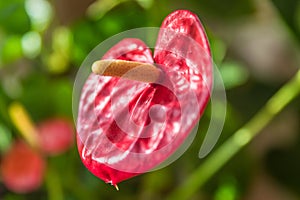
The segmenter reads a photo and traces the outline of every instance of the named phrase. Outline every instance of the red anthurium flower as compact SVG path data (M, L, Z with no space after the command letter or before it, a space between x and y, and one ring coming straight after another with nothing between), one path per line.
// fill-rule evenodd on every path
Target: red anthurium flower
M61 117L57 117L55 118L51 118L44 121L38 124L37 128L39 135L40 143L40 147L45 154L49 155L57 155L62 153L68 150L73 144L74 129L72 124L70 120L66 118Z
M164 21L160 30L154 52L154 59L150 50L140 39L124 39L114 46L104 55L103 59L127 60L114 62L111 66L113 70L105 76L91 74L83 87L81 95L77 123L77 137L79 153L84 164L92 173L106 182L115 185L119 182L152 169L164 161L177 150L197 123L209 99L212 82L212 67L208 42L205 33L197 16L189 11L179 10L170 14ZM133 72L135 77L138 73L142 73L142 79L150 73L160 72L157 80L143 81L136 77L131 80L120 78L117 72L129 66L134 66L136 62L143 63L149 68L138 72ZM114 70L113 66L122 65L126 67ZM155 65L154 69L148 66ZM145 76L142 71L147 71Z
M45 170L45 162L41 155L24 142L20 141L16 141L12 146L10 150L4 155L0 168L3 181L4 184L8 189L17 193L26 193L31 192L39 188L42 183Z

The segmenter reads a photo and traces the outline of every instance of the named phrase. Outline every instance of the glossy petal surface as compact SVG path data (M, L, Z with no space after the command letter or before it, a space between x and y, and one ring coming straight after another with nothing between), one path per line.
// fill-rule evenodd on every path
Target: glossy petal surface
M205 34L197 17L188 11L175 11L164 20L155 49L155 61L164 73L164 77L156 83L144 83L123 79L90 75L83 88L80 101L77 125L79 151L84 164L94 174L108 183L114 184L136 175L150 170L165 160L179 147L198 121L207 103L211 86L211 71L210 54ZM119 59L153 63L151 52L143 42L137 39L125 39L114 46L104 55L103 59Z

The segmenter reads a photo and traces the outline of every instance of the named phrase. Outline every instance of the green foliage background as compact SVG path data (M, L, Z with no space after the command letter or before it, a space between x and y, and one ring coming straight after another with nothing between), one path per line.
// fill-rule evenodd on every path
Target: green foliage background
M102 0L95 1L66 0L1 0L0 5L0 149L1 155L8 149L12 141L21 136L10 120L7 109L11 102L17 101L22 103L36 123L52 116L66 116L72 119L72 95L73 83L77 70L90 51L104 40L118 33L134 28L152 26L159 27L163 19L171 12L177 9L188 9L198 14L206 29L209 37L214 59L222 75L227 92L228 110L225 127L217 146L221 145L232 133L250 119L259 108L263 106L270 96L299 69L300 59L299 53L300 31L300 0L275 0L271 1L247 0ZM232 200L237 199L271 199L274 194L280 199L300 199L300 162L299 158L300 152L299 138L300 128L300 99L298 98L263 131L248 147L244 149L196 193L192 199ZM142 175L121 183L119 192L92 175L82 165L75 146L66 153L55 157L48 158L48 167L44 183L40 189L35 192L24 195L16 194L6 189L0 180L0 199L6 200L45 199L55 200L68 199L162 199L175 188L205 160L197 158L204 134L210 115L208 109L201 121L198 135L189 150L177 161L164 169ZM252 45L254 50L248 47Z

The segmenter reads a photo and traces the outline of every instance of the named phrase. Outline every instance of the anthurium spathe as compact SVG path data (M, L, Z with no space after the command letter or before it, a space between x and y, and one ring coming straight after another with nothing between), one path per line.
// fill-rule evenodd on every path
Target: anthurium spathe
M8 152L4 154L0 167L0 172L2 176L2 180L4 184L8 189L17 193L26 193L31 192L38 189L42 184L46 166L46 164L42 156L34 149L24 142L17 140L12 145Z
M73 145L74 141L73 136L74 138L74 130L73 125L69 119L62 117L55 117L44 120L37 125L37 130L39 137L39 141L41 150L46 154L49 155L58 155L63 153L66 151Z
M163 21L156 44L153 57L150 49L139 39L129 38L122 40L114 46L103 56L102 60L109 60L109 72L103 73L98 68L105 61L99 61L93 68L93 72L86 81L81 93L77 123L77 140L79 153L84 164L93 174L108 183L115 185L121 181L150 170L164 161L177 150L198 122L204 110L209 99L212 81L212 68L209 45L203 28L197 16L188 10L179 10L172 13ZM143 65L138 72L133 72L133 76L122 75L121 71L126 68L135 69L137 65Z

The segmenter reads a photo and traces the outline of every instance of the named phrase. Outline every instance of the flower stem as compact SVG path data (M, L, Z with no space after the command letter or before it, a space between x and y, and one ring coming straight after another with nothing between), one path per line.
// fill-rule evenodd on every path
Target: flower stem
M48 199L51 200L63 200L64 198L63 190L61 185L60 178L54 167L50 164L48 164L47 169L46 182L46 186L48 194Z
M203 164L196 169L182 184L169 195L167 199L178 200L188 199L207 181L238 152L252 140L274 117L287 105L296 97L300 94L300 71L299 69L295 76L288 82L276 93L271 97L265 105L251 120L238 130L220 147L209 157L205 160Z

